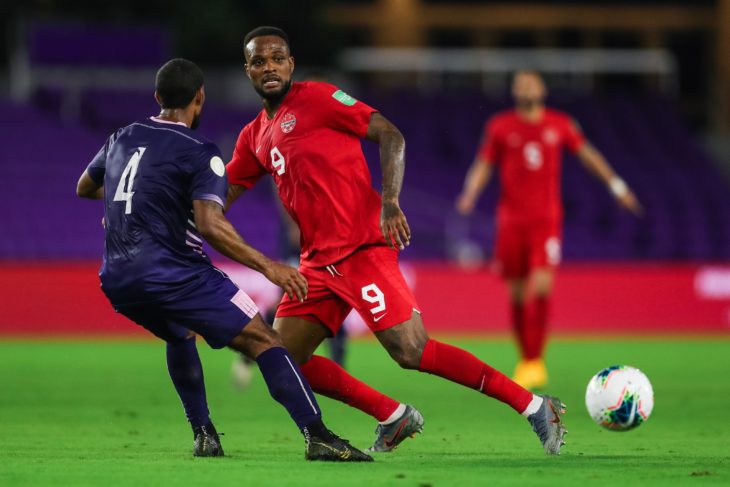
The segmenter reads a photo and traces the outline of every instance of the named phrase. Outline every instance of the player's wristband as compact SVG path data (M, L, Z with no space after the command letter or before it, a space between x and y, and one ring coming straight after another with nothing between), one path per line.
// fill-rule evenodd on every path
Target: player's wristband
M627 185L620 177L614 176L609 182L609 187L611 191L616 198L622 198L627 194L629 190Z

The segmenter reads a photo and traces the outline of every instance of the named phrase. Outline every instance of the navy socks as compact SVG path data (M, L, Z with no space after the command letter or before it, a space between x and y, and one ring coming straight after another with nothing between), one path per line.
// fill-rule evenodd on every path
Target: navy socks
M311 388L289 353L283 347L274 347L260 354L256 361L273 398L285 407L296 424L303 431L308 430L315 434L327 434L321 422L321 413ZM167 343L167 359L168 371L183 405L188 420L193 427L203 426L210 422L202 368L194 337L181 342Z
M318 428L321 424L321 413L311 388L291 356L283 347L274 347L260 354L256 360L272 397L286 408L290 415L302 432L306 429Z
M195 342L195 336L181 342L167 342L167 362L169 374L181 400L188 420L192 427L203 426L210 422L202 367Z

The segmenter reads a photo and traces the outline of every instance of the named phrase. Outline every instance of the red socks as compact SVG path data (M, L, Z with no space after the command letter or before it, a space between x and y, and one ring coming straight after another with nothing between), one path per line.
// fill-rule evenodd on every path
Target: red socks
M486 364L470 353L456 347L429 339L424 347L419 370L436 375L479 391L509 405L519 413L523 413L533 398L533 394L512 381L503 374Z
M545 346L547 331L547 326L549 311L549 298L546 296L539 296L534 298L532 307L529 310L524 303L512 303L512 323L518 342L522 358L526 360L538 359L542 357Z
M547 333L547 329L549 309L549 297L545 296L536 296L534 300L533 319L534 327L532 331L533 337L533 342L530 351L533 358L542 358L545 346Z
M528 346L527 341L525 308L527 308L523 302L516 302L512 301L511 311L512 325L518 344L521 357L525 358Z
M380 422L386 421L398 407L400 403L374 389L350 375L334 361L321 356L314 355L311 359L300 367L314 392L345 403L375 418Z
M500 372L487 365L470 353L455 347L429 339L424 348L419 370L433 374L482 392L509 405L519 413L523 412L533 399L533 394L512 381ZM401 404L353 377L332 360L316 355L300 367L313 391L317 393L345 403L374 417L380 422L386 421Z

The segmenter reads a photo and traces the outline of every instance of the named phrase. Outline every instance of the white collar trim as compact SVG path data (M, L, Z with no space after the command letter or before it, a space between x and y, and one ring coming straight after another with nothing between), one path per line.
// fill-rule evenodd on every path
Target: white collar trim
M186 123L180 122L176 122L164 120L153 116L149 118L153 121L158 123L169 124L181 125L187 127Z

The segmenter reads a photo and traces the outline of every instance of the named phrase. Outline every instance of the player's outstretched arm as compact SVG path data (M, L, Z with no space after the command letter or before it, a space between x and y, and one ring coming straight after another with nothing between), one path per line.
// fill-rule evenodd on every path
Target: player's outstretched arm
M411 233L406 218L399 205L399 197L403 181L405 166L405 140L399 129L378 112L372 114L367 131L366 138L379 144L382 176L382 204L380 224L382 233L389 246L401 249L410 244Z
M234 184L229 184L227 195L225 210L223 211L228 211L232 205L246 190L245 186Z
M76 192L78 197L92 199L102 199L104 196L104 190L103 186L96 183L89 175L86 169L78 180Z
M585 142L578 151L577 155L583 166L605 183L618 202L621 206L635 215L639 216L643 214L643 208L635 195L622 178L620 178L600 152L589 143Z
M203 237L219 252L235 261L262 273L269 280L283 289L291 299L297 299L301 301L306 299L308 288L306 279L294 268L271 260L246 243L223 214L223 208L216 202L205 200L193 200L196 227Z
M479 197L490 181L492 172L492 167L490 162L478 157L473 163L466 176L462 192L457 198L455 206L458 212L463 215L470 215L473 211Z

